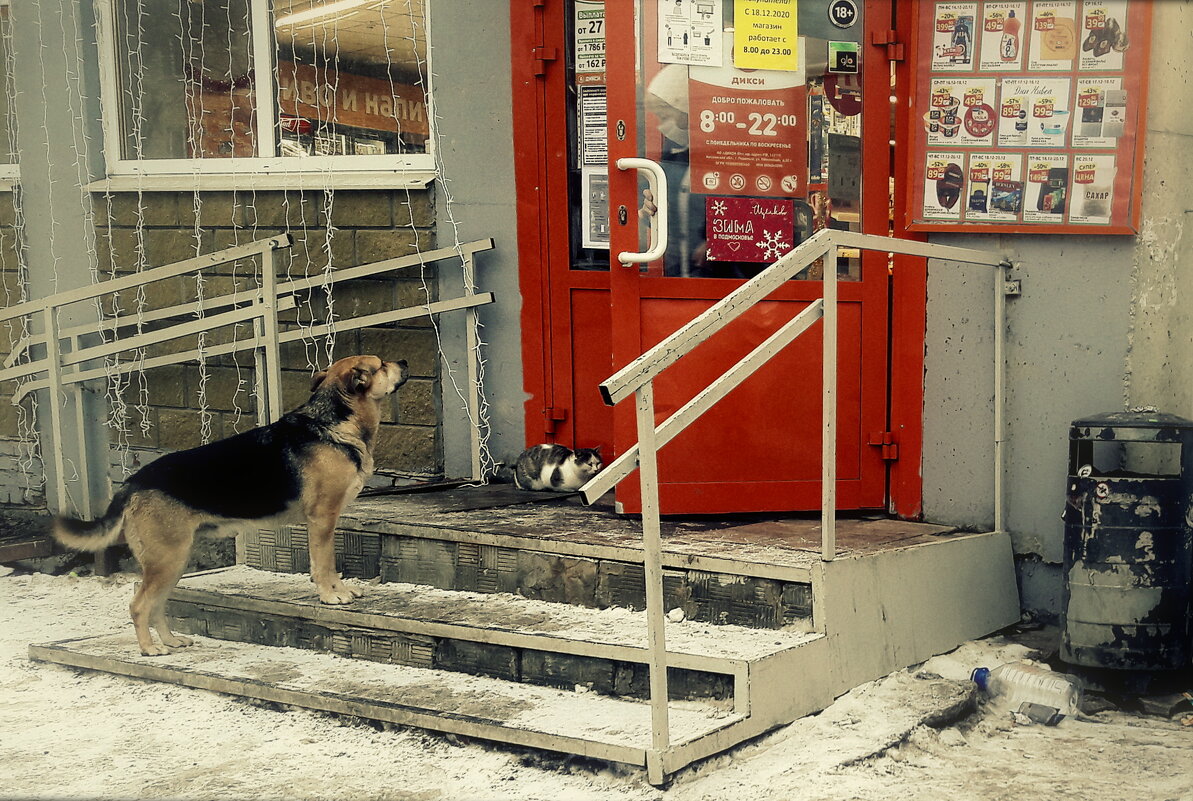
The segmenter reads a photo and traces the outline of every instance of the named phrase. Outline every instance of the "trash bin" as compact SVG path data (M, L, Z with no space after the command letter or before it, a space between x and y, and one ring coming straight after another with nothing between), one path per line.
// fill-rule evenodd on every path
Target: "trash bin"
M1145 411L1109 413L1073 421L1071 429L1068 495L1064 516L1064 591L1061 626L1061 660L1084 667L1144 671L1184 668L1190 664L1190 606L1193 552L1193 421L1167 414Z

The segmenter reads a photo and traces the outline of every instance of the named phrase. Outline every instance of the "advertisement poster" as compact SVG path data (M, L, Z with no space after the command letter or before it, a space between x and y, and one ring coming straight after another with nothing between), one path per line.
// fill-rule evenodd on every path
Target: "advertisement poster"
M979 52L979 70L984 71L1016 71L1022 68L1024 47L1022 47L1023 21L1027 14L1028 2L986 2L982 8L981 29L981 48Z
M1124 52L1128 48L1130 41L1127 29L1127 0L1086 0L1081 7L1081 42L1080 69L1084 71L1114 71L1123 69Z
M984 0L970 3L953 0L926 0L910 44L913 87L910 108L912 141L905 167L910 195L905 222L908 230L1049 233L1089 233L1093 226L1110 235L1139 233L1147 114L1146 81L1139 79L1150 65L1152 4L1146 0Z
M793 248L794 208L791 199L729 197L708 197L706 201L707 258L711 261L736 261L770 263L789 252Z
M742 69L797 70L798 22L798 9L796 0L737 0L734 12L734 65Z
M606 51L605 36L605 17L604 0L575 0L574 23L575 82L582 85L591 83L604 84Z
M725 66L720 68L693 68L689 71L690 157L692 191L697 193L772 196L790 196L806 192L808 136L806 92L803 72L744 71Z
M1058 223L1062 221L1067 207L1069 176L1069 157L1064 154L1029 154L1027 157L1028 171L1024 202L1023 222L1046 223Z
M1046 71L1069 70L1074 68L1080 42L1077 21L1077 10L1078 0L1054 0L1045 3L1038 0L1033 3L1028 69L1032 71Z
M991 153L976 153L968 156L966 198L964 214L965 220L990 221L1016 221L1022 206L1023 184L1021 179L1022 157L1017 154Z
M1116 174L1115 159L1114 155L1094 155L1078 154L1073 157L1073 176L1071 206L1068 222L1075 224L1096 225L1104 225L1109 222Z
M723 0L677 0L673 2L660 2L658 6L658 46L657 61L662 64L671 63L692 65L719 66L723 64L724 47L720 29Z
M924 198L923 203L923 217L931 219L959 220L961 211L960 200L965 184L964 157L952 152L927 153L926 162Z
M1068 142L1071 85L1068 78L1004 78L1002 82L997 143L998 147L1065 147Z
M978 15L978 2L950 2L936 4L934 16L934 36L932 42L932 70L940 72L949 71L970 71L974 65L975 26Z
M602 85L581 85L578 89L578 99L577 106L580 161L584 165L606 165L608 158L607 131L607 110L606 87Z
M953 144L969 147L991 147L998 120L994 107L996 81L992 78L975 78L940 78L932 80L929 109L924 116L928 145L937 146Z
M1124 135L1127 111L1128 93L1122 89L1122 79L1115 77L1081 78L1077 80L1076 107L1074 114L1072 144L1073 148L1116 148L1118 139Z
M581 174L582 182L582 246L586 248L608 249L610 244L609 195L607 170L602 167L584 167Z

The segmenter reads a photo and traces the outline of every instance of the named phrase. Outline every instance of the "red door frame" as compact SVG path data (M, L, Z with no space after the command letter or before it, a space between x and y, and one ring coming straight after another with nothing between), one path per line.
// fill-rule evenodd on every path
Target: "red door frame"
M558 287L552 287L549 265L552 248L566 255L568 230L566 170L557 167L567 159L564 90L564 3L551 0L523 0L511 3L511 57L513 101L519 123L514 125L518 218L524 389L528 394L525 411L527 445L545 440L573 444L571 427L548 420L551 408L571 409L570 381L556 381L551 355L551 338L571 336L565 324L551 331L552 305L563 301ZM900 517L918 517L922 506L923 359L926 318L926 261L896 256L890 290L888 430L893 431L900 453L888 472L887 506ZM894 235L909 236L902 228L907 194L899 184L904 174L894 168L906 160L910 144L897 135L893 156L885 150L863 150L863 175L893 174L895 182ZM896 0L865 0L867 26L878 32L877 19L891 18L892 30L911 30L915 4ZM863 99L866 119L881 120L893 111L884 92L868 91ZM884 219L888 200L883 192L864 193L862 218L870 223ZM631 338L640 341L641 331L620 319L612 331L617 350L624 349ZM889 63L879 55L884 44L868 45L867 76L872 87L875 69L885 73ZM911 62L896 63L897 91L901 99L911 85ZM896 132L910 130L907 102L897 102L893 108ZM608 63L609 79L634 81L632 64ZM636 155L631 139L620 142L610 137L610 162L623 155ZM636 175L610 170L611 191L637 181ZM612 273L581 273L595 289L608 280L618 281L616 267ZM608 37L635 35L634 30L607 29ZM623 416L617 425L633 425Z
M891 464L888 477L889 512L906 519L919 519L922 515L922 478L927 282L927 259L897 255L893 259L891 301L889 429L899 449L898 459ZM902 49L903 60L895 60L894 142L892 172L894 182L892 234L900 238L927 241L927 236L908 232L905 227L910 192L906 182L907 171L900 167L910 160L911 141L908 135L899 135L912 130L910 102L914 86L914 60L907 46L899 43L911 41L919 10L917 0L892 0L890 45L895 56ZM875 3L867 2L867 13Z

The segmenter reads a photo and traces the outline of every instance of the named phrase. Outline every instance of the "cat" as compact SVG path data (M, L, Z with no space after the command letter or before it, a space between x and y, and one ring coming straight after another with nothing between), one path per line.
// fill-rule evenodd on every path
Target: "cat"
M516 461L513 478L516 486L524 490L568 492L576 491L600 471L604 466L597 448L584 448L573 450L559 444L541 444L529 448L522 452Z

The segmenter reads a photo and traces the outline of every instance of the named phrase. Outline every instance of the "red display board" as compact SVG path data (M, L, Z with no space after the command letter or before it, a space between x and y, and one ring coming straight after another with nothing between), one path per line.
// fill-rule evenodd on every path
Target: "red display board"
M917 65L912 108L912 157L908 163L908 229L915 231L954 230L1000 232L1135 234L1139 226L1151 12L1148 0L1000 0L923 2L911 55Z

